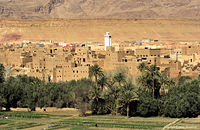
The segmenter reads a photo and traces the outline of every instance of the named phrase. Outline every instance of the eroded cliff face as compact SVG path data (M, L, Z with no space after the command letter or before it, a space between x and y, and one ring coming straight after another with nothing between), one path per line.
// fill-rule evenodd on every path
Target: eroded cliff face
M174 18L200 18L200 0L0 0L0 18L58 18L164 18L169 18L167 17Z
M37 13L38 12L43 14L47 14L47 15L51 13L54 8L60 4L64 4L65 0L50 0L47 4L43 5L38 5L40 6L35 7L35 12Z

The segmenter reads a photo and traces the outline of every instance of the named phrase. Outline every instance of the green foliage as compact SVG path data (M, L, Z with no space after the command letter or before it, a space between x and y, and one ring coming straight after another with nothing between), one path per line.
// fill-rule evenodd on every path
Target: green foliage
M0 64L0 84L4 82L5 79L4 78L5 69L3 65L4 64Z
M4 95L2 90L3 88L3 84L1 83L3 83L5 79L4 78L5 69L3 65L4 64L0 64L0 112L3 106L4 104L5 106L6 101L3 95Z
M108 110L107 109L105 104L106 102L103 98L101 94L102 94L102 90L94 85L94 87L93 85L89 93L90 99L90 107L93 114L106 114Z
M49 115L43 114L41 114L37 112L32 112L18 111L11 111L9 112L0 112L0 115L4 115L3 114L8 116L10 118L25 118L29 119L27 118L31 119L36 118L34 119L45 118L49 118Z
M119 96L120 89L121 88L117 86L113 86L109 88L107 92L106 94L105 92L104 98L106 102L106 106L109 112L109 113L116 114L117 114L118 110L117 100Z
M124 108L125 106L126 110L126 114L128 118L130 114L130 106L131 102L137 99L137 95L135 89L135 88L132 83L127 83L121 88L118 99L119 106Z
M100 86L103 91L104 88L107 84L108 79L105 75L105 74L102 73L99 77L99 79L97 81L98 86Z
M168 94L165 98L164 102L163 103L162 111L165 116L174 117L197 117L200 112L200 81L198 80L193 80L193 81L185 83L184 85L178 86L171 89L170 89Z
M74 92L73 96L74 95L73 99L74 98L73 100L75 101L75 107L78 108L81 114L79 115L84 116L86 115L86 111L90 110L89 109L89 101L90 103L89 95L89 91L90 91L92 86L95 86L93 82L91 80L83 79L82 80L78 80L75 88L73 92Z
M159 103L158 99L152 98L151 94L147 92L142 92L144 93L140 93L139 98L139 100L137 108L137 114L141 116L147 117L152 116L157 116L159 111Z
M98 66L100 65L95 64L95 65L90 67L89 70L89 76L90 78L94 77L95 79L96 84L97 84L98 78L102 75L103 71L102 73L102 68Z
M163 86L164 89L166 86L170 87L168 86L173 86L175 84L173 80L168 78L163 74L159 72L160 68L155 65L148 66L144 63L141 63L138 67L139 71L140 69L141 74L138 78L137 81L140 86L141 86L143 91L147 91L151 93L152 93L152 97L157 99L158 98L160 97L160 90Z
M15 79L17 78L11 77L5 82L4 82L1 88L1 91L2 95L5 100L5 104L3 106L7 109L5 110L10 110L10 107L17 107L17 103L21 98L23 91L22 91L23 89L20 83L21 82L19 82Z
M178 85L183 85L183 84L192 80L192 78L188 76L182 76L179 78Z
M122 69L117 71L110 76L109 76L97 65L90 67L90 77L95 77L95 83L90 79L82 79L77 81L73 80L68 82L60 82L56 83L52 82L44 83L40 79L33 77L29 77L25 75L19 75L16 77L10 77L5 80L2 78L0 85L0 108L5 107L7 111L12 107L19 107L28 108L32 111L34 111L36 107L55 107L60 108L67 107L71 107L79 109L81 115L86 116L86 111L91 110L93 114L120 114L129 116L136 115L148 117L149 116L156 116L162 114L171 117L194 117L200 114L200 79L192 80L187 77L181 77L179 81L179 85L174 88L175 84L173 80L168 78L165 74L160 73L158 67L154 65L148 66L144 63L141 63L138 67L142 74L138 78L138 85L141 87L136 88L128 78L127 72ZM170 87L169 93L161 98L160 93L161 88L165 89ZM0 73L4 71L2 64Z
M12 107L16 108L17 107L29 108L32 111L34 111L36 107L56 107L60 108L67 107L77 107L77 104L82 104L76 100L81 98L83 102L89 103L89 96L88 98L90 87L94 83L90 80L86 79L82 79L78 81L63 82L55 83L49 82L51 83L45 83L40 80L37 78L33 77L29 77L25 75L19 75L16 77L11 77L6 80L2 85L0 89L0 101L1 105L0 108L5 106L6 110L8 110Z
M118 83L119 84L119 88L120 87L122 83L126 82L126 77L124 73L120 72L118 73L116 73L114 77L114 81Z

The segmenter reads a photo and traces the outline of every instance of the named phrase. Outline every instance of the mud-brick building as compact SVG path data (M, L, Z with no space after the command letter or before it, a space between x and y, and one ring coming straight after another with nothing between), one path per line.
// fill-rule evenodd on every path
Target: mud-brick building
M183 45L179 48L173 48L173 46L168 48L156 47L151 48L150 46L127 44L119 43L121 44L115 44L107 46L105 50L103 47L98 44L87 45L81 46L74 46L71 48L67 48L60 46L51 44L51 45L38 46L34 44L28 44L20 47L16 45L10 46L0 46L0 62L7 66L11 67L16 71L13 75L20 74L27 74L28 76L32 76L40 78L42 80L49 82L49 81L58 82L63 81L78 80L82 78L88 78L89 72L89 67L97 63L105 71L112 71L120 67L128 69L129 75L130 73L134 79L139 73L137 68L140 63L145 62L150 65L155 64L160 67L160 71L164 73L169 77L177 79L181 76L187 75L185 76L197 77L200 71L200 44L187 44Z
M139 57L148 57L153 56L160 57L161 53L161 49L159 48L152 49L147 47L143 48L145 49L136 49L136 56Z
M199 55L200 53L200 44L196 43L197 44L187 44L183 47L182 48L182 55L191 55L195 53Z

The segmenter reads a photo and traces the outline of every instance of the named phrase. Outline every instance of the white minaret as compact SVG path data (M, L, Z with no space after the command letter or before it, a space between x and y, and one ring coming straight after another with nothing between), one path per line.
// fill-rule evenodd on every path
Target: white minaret
M106 52L106 47L109 46L113 45L111 43L111 36L109 32L106 32L106 35L104 35L105 43L105 50Z

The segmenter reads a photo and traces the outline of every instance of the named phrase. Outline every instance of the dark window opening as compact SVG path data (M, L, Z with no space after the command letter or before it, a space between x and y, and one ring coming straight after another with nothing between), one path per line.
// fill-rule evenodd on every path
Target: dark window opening
M169 55L165 55L164 58L170 58L170 56Z

